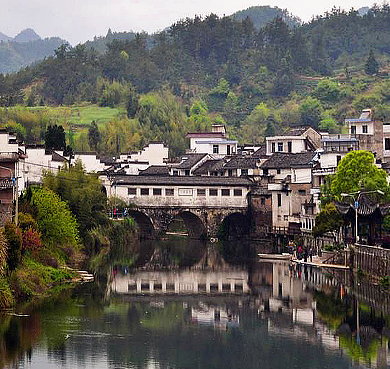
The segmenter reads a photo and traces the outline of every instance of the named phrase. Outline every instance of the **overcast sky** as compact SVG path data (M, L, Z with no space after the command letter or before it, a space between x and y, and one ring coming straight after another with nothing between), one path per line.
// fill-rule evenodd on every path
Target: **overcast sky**
M287 8L289 12L299 17L304 21L310 20L313 15L321 14L335 6L348 10L353 7L357 9L365 6L372 6L375 1L369 0L332 0L317 1L313 0L256 0L134 0L0 0L0 32L13 37L25 28L32 28L42 37L58 36L68 41L73 45L91 39L95 36L106 35L108 27L115 31L146 31L150 33L163 29L181 18L192 17L197 14L204 15L214 13L220 16L232 14L236 11L245 9L251 6L264 5L277 6L283 9Z

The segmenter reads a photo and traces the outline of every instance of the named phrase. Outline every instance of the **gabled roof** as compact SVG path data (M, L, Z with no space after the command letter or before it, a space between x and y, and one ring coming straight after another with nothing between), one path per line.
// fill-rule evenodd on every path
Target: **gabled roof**
M227 136L222 132L197 132L193 133L187 133L186 137L189 138L203 138L207 137L214 138L224 138Z
M194 170L193 174L196 175L208 174L210 172L218 171L222 169L223 165L226 162L222 159L213 160L215 159L209 159L211 160L207 160Z
M303 167L309 167L313 166L313 160L316 156L318 154L314 152L292 153L285 153L279 152L273 154L270 158L263 163L261 167L270 169L275 168L282 168Z
M67 161L67 159L63 156L53 151L52 156L52 161L61 162Z
M150 166L144 170L140 170L139 173L139 175L169 175L169 168L165 165L152 165Z
M266 152L266 146L264 143L260 148L251 155L251 157L256 158L262 158L267 157Z
M257 168L257 163L260 161L256 158L250 157L235 156L229 161L224 165L224 169L252 169Z
M181 163L177 166L175 167L178 169L190 169L208 154L204 153L188 153L190 154L183 155L181 159L182 159Z

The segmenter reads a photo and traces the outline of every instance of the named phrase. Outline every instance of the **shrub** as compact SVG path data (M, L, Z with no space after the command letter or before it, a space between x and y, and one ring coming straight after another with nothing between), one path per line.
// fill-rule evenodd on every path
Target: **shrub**
M41 237L40 233L36 230L30 227L24 231L22 238L23 242L23 250L32 252L35 255L37 255L38 251L42 248L42 244Z
M20 262L21 256L22 241L21 232L19 231L14 223L7 222L4 227L4 235L8 244L8 254L7 259L8 269L11 271L15 270Z

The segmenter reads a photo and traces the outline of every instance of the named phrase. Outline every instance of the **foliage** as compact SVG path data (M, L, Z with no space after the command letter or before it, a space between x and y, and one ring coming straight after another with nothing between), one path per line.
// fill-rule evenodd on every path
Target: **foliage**
M52 126L50 124L45 133L45 148L48 149L60 150L64 150L66 146L65 135L64 129L61 125L59 126L56 125Z
M76 161L75 165L69 168L63 168L58 171L56 175L50 172L46 172L43 179L45 188L49 189L59 195L61 202L66 203L73 219L67 218L68 226L75 225L75 220L77 220L78 230L83 240L89 230L100 225L105 225L108 221L106 213L106 196L102 190L102 185L96 174L87 174L82 165L81 161ZM72 233L71 240L71 244L76 244L78 239L78 233ZM43 234L45 239L45 232L40 228Z
M371 49L368 57L366 61L364 69L366 73L367 74L372 75L377 74L379 69L379 65L375 58L375 56L373 50Z
M8 253L7 260L8 270L11 271L15 270L18 266L21 259L21 253L22 243L21 234L14 223L7 222L4 226L4 235L6 240L8 244Z
M101 140L101 138L99 130L97 125L95 121L92 121L92 122L89 128L88 133L89 146L95 151L98 151L98 146Z
M23 232L27 230L28 229L33 229L37 231L39 230L38 224L37 223L33 216L31 214L22 212L19 212L18 217L18 226L22 231Z
M45 245L52 246L69 246L74 248L78 246L79 242L79 233L76 219L71 212L67 203L61 200L60 196L50 190L42 188L33 189L31 200L31 204L36 208L36 219L40 230L42 234L42 238Z
M343 220L341 215L338 211L333 203L328 203L324 207L316 217L315 227L313 229L313 233L315 237L321 236L327 232L338 231L343 224Z
M3 232L0 232L0 276L2 276L3 275L6 268L7 263L8 247L7 241Z
M301 123L306 126L310 126L317 129L320 122L323 110L322 106L320 101L310 96L308 96L306 100L300 105Z
M323 103L329 104L333 104L337 103L340 97L341 91L340 87L337 83L333 81L328 79L320 80L317 86L312 93L312 95Z
M334 198L340 201L342 193L353 193L362 190L368 191L379 190L383 191L385 194L384 198L389 198L390 192L386 177L387 179L386 173L383 169L379 169L375 164L375 160L374 155L370 152L361 150L349 152L340 162L331 183L331 193Z
M0 275L0 309L6 309L11 307L14 303L14 299L11 291L9 285L8 281L5 277Z
M39 251L42 247L42 242L40 233L36 230L30 227L23 232L22 238L23 250L32 252L35 255L37 255Z

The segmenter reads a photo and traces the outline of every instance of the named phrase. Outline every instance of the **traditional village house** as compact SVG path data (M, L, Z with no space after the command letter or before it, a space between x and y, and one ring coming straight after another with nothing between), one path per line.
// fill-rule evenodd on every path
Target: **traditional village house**
M208 160L214 159L213 157L206 153L187 153L180 158L178 163L170 164L170 174L174 176L191 176L195 175L196 169L200 167L204 163Z
M212 125L212 132L206 132L188 133L186 137L190 139L190 153L201 153L212 154L216 158L221 158L225 156L233 155L237 153L237 146L238 142L234 140L229 140L226 136L226 128L222 125Z
M19 193L24 187L23 169L25 156L23 150L21 150L15 136L4 129L0 129L0 225L4 225L5 222L12 220L12 215L15 208L15 201Z
M364 109L361 114L359 118L345 119L345 122L348 127L349 133L351 137L355 137L359 142L359 150L367 150L373 152L377 159L383 159L384 152L383 147L384 143L383 128L383 122L378 120L373 119L372 109Z
M301 153L276 153L269 158L261 167L263 171L267 173L272 179L268 185L268 189L272 195L272 223L273 227L281 227L290 229L290 230L299 232L301 227L301 218L302 204L311 200L312 196L311 192L312 186L312 171L317 164L318 160L318 156L316 152L305 152Z
M266 154L269 156L276 152L291 153L297 153L309 151L314 151L320 148L321 142L321 135L311 127L305 127L299 128L290 129L287 133L276 136L268 137L266 139Z

